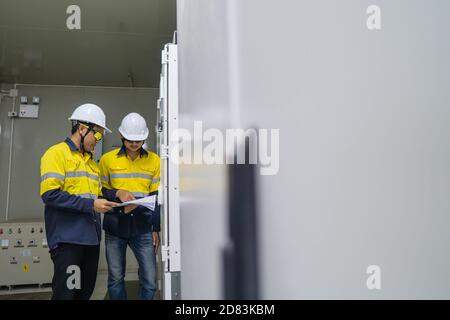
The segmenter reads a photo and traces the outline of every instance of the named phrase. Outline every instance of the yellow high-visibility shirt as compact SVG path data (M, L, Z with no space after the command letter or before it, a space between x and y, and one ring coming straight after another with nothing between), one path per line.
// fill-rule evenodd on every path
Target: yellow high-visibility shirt
M94 211L94 201L101 193L100 170L90 153L81 153L71 139L67 138L64 142L55 145L49 148L42 157L40 166L41 176L40 193L45 206L45 218L46 234L50 249L55 249L59 243L70 243L82 245L99 245L101 238L101 219L100 214Z
M99 165L102 184L104 188L111 190L115 189L120 190L126 190L130 192L137 198L148 196L149 194L158 190L160 179L160 159L158 155L152 152L141 149L141 154L134 161L129 158L126 153L124 147L115 149L104 154L101 159Z
M40 193L41 197L46 191L58 189L83 198L96 199L101 193L100 171L91 153L81 153L73 145L71 148L67 142L62 142L49 148L45 153L41 159L41 176Z

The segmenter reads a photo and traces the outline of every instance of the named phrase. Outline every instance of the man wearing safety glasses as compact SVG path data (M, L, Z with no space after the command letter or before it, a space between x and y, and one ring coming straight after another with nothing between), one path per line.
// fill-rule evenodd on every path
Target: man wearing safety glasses
M113 212L105 216L103 223L105 234L106 255L108 266L108 292L110 299L127 299L127 295L124 282L126 261L126 252L128 245L133 252L139 265L139 299L148 300L153 299L156 289L156 261L155 256L159 246L160 218L158 205L154 211L141 206L129 205L124 207L115 208ZM158 155L143 148L144 143L148 136L149 131L144 118L136 113L130 113L122 121L119 131L122 137L122 147L104 154L100 161L100 168L104 194L109 200L124 202L156 194L159 186L160 170L160 159Z
M106 118L101 108L93 104L83 104L77 108L69 119L72 123L71 136L64 141L49 148L41 159L41 180L40 193L45 206L45 218L46 234L52 260L54 264L54 274L52 284L53 294L51 299L88 300L92 294L96 281L99 257L99 246L101 238L101 224L100 213L106 213L118 204L104 199L98 199L101 194L100 170L92 156L96 145L103 137L105 131L111 132L106 126Z

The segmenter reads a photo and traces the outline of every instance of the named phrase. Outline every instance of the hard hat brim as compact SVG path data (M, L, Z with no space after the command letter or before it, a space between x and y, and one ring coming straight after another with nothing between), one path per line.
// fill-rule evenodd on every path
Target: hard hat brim
M100 125L95 123L93 123L93 124L106 130L106 132L111 133L113 132L108 128L105 126ZM70 117L72 118L68 118L69 121L76 121L87 122L91 123L91 122L81 119L77 119Z
M118 130L122 136L126 139L130 141L143 141L147 139L149 134L148 128L145 134L139 135L132 135L124 133L123 130L122 131L120 127Z

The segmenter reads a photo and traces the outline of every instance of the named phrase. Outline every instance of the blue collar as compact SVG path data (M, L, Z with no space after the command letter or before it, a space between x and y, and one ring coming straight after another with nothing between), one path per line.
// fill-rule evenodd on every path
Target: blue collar
M118 155L126 155L126 149L124 145L122 145L122 146L117 154ZM140 154L141 159L143 156L147 156L148 154L148 153L145 149L141 147Z
M73 141L70 138L66 138L64 142L68 145L71 151L80 151ZM88 153L92 158L93 156L94 155L90 152L85 152Z
M65 142L69 147L71 151L79 151L78 147L75 144L70 138L66 138L65 141Z

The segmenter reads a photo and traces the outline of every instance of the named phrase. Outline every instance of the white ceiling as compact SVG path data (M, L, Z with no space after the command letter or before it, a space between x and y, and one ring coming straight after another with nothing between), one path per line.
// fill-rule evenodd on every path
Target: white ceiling
M114 86L159 87L160 59L160 52L164 44L171 41L176 27L176 0L41 0L37 1L23 0L0 0L0 82L15 83ZM67 30L66 21L70 15L66 13L67 6L77 4L81 10L81 30Z

